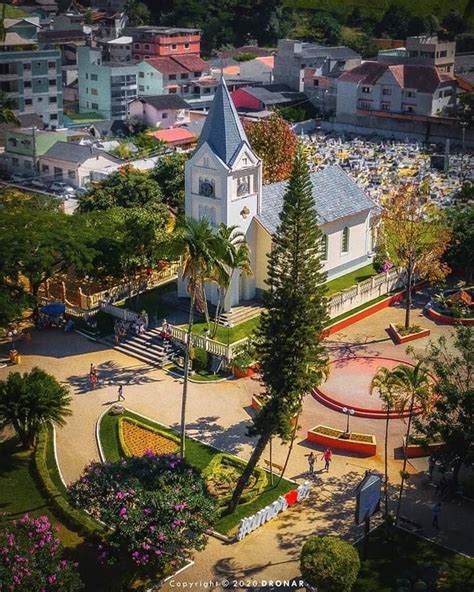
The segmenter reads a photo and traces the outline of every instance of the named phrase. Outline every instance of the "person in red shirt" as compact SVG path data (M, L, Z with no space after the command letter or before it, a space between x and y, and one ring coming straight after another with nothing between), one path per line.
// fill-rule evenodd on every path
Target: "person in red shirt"
M327 473L329 470L330 464L332 460L332 452L330 448L327 448L325 452L323 454L323 458L325 462L325 467L324 467Z

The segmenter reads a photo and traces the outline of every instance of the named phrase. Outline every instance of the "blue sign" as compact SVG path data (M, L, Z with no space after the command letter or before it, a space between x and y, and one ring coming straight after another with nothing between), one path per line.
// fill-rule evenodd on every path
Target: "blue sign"
M378 511L380 506L382 479L381 475L373 473L368 473L360 483L356 491L356 507L355 520L356 524L360 524L369 519L374 513Z

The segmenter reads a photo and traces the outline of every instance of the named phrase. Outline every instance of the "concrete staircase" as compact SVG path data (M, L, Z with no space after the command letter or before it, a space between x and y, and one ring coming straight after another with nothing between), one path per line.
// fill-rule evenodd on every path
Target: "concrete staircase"
M119 344L115 343L113 336L108 336L100 341L115 349L145 362L154 367L161 368L168 363L173 362L180 352L179 348L174 345L171 341L164 341L160 336L160 329L150 329L143 335L129 335L121 340Z
M257 301L248 301L238 306L232 307L230 311L222 313L220 321L220 324L224 326L228 326L232 327L242 323L258 316L261 314L263 308L261 303Z

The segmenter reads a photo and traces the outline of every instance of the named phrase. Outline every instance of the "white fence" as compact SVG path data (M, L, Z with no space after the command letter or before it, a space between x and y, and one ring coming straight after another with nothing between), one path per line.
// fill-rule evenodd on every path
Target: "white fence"
M374 299L387 294L396 289L402 286L403 283L398 270L394 268L387 272L378 274L351 287L336 294L329 299L328 306L328 315L332 319Z
M208 352L228 359L232 359L232 346L227 346L221 343L200 335L193 334L192 335L192 346L204 349ZM170 331L173 338L183 343L187 343L187 331L174 326L170 326Z
M100 310L104 311L114 317L122 320L127 322L130 321L134 321L138 320L142 316L138 313L125 308L121 308L106 302L100 302Z

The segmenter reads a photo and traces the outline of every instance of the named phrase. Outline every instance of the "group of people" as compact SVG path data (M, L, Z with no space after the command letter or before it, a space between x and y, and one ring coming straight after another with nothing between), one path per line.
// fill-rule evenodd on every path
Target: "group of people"
M94 390L96 387L98 383L98 375L97 370L93 363L91 363L89 373L89 384L91 389Z
M321 456L321 460L323 460L325 464L324 465L324 470L329 473L330 464L332 461L332 450L328 447ZM314 474L314 470L316 461L316 455L311 451L308 455L308 465L310 474Z
M120 341L120 339L126 337L130 333L134 335L144 335L148 327L147 317L140 317L133 321L116 321L114 327L114 332L115 342L117 345Z

